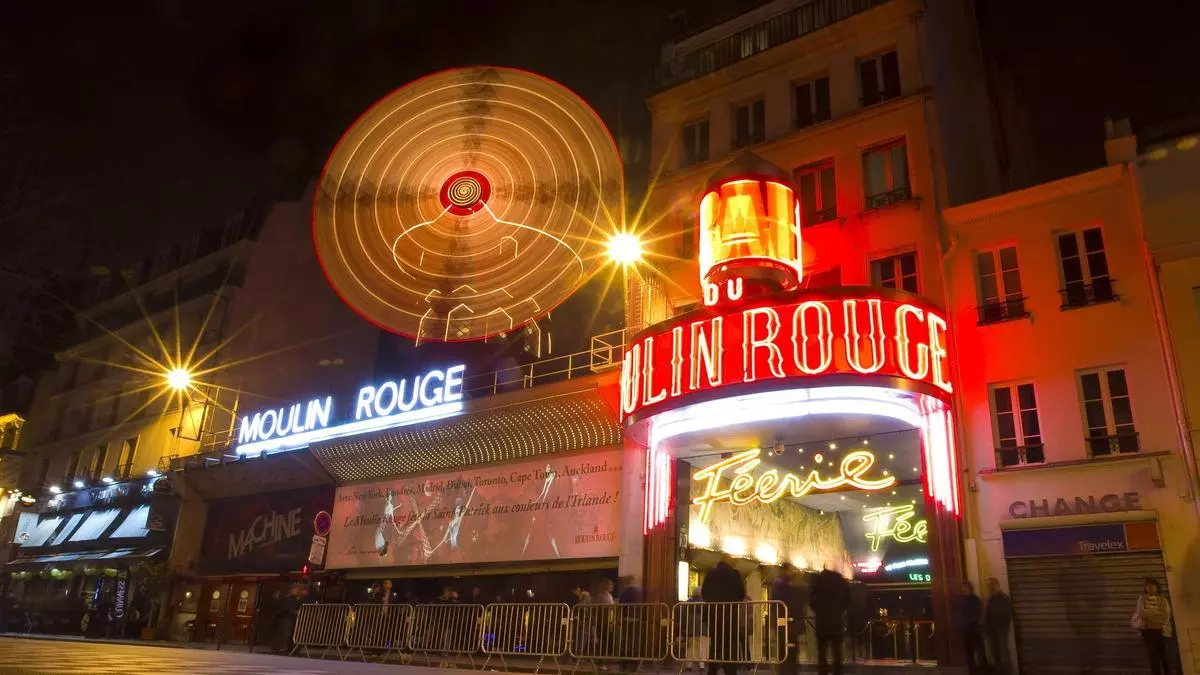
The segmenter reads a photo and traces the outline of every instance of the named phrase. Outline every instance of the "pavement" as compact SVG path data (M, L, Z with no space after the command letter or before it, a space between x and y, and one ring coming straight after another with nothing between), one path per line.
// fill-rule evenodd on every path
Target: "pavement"
M176 673L191 675L250 675L286 673L293 675L389 674L394 675L457 675L471 672L439 668L370 664L348 661L307 659L266 654L181 648L162 649L170 644L144 645L76 640L0 637L0 675L166 675Z

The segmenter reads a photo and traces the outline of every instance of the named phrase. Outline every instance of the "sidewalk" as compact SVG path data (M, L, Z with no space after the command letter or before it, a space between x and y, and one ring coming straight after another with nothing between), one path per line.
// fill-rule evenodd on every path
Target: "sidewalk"
M202 650L211 651L224 651L244 653L251 653L245 644L218 644L203 642L198 643L161 640L147 640L120 638L89 637L78 635L65 635L30 633L4 632L0 633L0 637L28 639L46 641L58 641L105 644ZM256 645L253 653L270 653L269 648L265 645Z

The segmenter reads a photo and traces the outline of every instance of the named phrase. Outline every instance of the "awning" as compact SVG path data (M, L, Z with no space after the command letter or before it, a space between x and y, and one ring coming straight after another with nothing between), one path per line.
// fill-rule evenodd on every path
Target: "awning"
M132 509L116 529L109 537L111 539L134 538L139 538L146 537L149 532L147 524L150 509L150 505L142 505Z
M117 549L47 554L25 558L18 558L7 563L6 567L21 567L52 563L69 562L102 562L114 560L125 562L155 558L163 552L164 548L123 548Z
M36 547L45 545L50 538L62 523L64 519L62 516L51 516L40 521L32 532L24 533L19 533L19 545L23 547Z
M69 539L68 542L78 542L94 540L100 538L120 513L122 509L115 508L101 511L94 511L87 514L87 518L83 523Z

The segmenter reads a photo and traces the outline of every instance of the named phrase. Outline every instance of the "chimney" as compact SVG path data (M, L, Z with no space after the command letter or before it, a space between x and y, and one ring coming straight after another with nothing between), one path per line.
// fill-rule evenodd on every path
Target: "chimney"
M1122 118L1115 121L1110 118L1105 118L1105 125L1106 138L1104 146L1107 163L1111 165L1134 161L1137 156L1137 140L1132 131L1129 118Z

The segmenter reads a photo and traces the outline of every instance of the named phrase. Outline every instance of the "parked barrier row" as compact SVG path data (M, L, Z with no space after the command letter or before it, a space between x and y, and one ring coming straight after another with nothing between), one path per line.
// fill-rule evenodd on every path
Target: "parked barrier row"
M568 656L584 662L619 661L640 669L643 663L674 660L758 665L782 663L787 651L788 617L783 603L773 602L683 603L671 608L661 603L568 606L560 603L508 603L487 605L448 605L310 604L301 606L293 631L294 652L322 649L321 659L335 651L342 660L356 654L365 661L369 652L384 660L393 654L422 655L431 666L435 657L444 661L465 659L474 667L476 655L483 654L485 668L494 657L507 669L506 657L536 657L538 670L544 662Z

